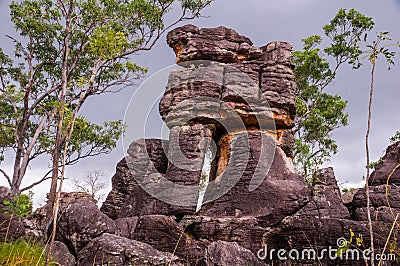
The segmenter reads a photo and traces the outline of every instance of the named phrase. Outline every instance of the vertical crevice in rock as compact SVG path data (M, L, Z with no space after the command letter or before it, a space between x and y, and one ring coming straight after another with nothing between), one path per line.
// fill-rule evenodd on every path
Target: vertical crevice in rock
M204 195L205 193L211 177L211 169L213 158L213 153L211 149L211 143L206 149L201 174L199 186L199 196L197 204L196 211L197 212L201 209L203 202Z

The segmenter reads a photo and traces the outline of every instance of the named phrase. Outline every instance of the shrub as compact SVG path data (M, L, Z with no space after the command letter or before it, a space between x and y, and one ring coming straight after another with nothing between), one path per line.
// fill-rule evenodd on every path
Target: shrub
M7 214L12 214L16 216L17 217L22 218L26 217L30 215L32 211L32 203L31 196L29 195L25 195L23 194L19 195L15 194L14 197L13 201L5 200L2 201L2 204L8 207L8 210L2 211Z

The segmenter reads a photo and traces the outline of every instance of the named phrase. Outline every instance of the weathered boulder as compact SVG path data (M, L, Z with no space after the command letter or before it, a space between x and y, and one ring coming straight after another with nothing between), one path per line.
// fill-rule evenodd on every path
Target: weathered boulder
M34 219L30 216L27 218L23 218L22 221L24 225L25 229L25 233L24 234L27 239L34 239L38 240L42 239L45 235L42 229L43 228L40 228L38 224L36 224Z
M152 215L150 216L143 216L139 218L131 239L143 242L149 244L161 251L173 253L176 247L180 251L184 250L186 243L186 237L182 229L175 220L171 217L159 215ZM179 242L178 246L175 245Z
M370 204L370 212L373 221L391 223L393 223L397 215L400 211L400 187L398 186L400 183L400 171L398 170L400 167L400 141L391 145L386 149L386 153L377 165L374 171L368 180L369 184ZM366 188L360 188L355 191L352 201L348 206L351 211L352 218L357 221L368 221L367 210L367 203Z
M134 239L134 235L139 218L137 217L126 217L124 218L120 218L115 220L116 228L117 228L116 235L131 239Z
M59 266L75 266L76 264L76 259L70 252L68 248L64 243L59 241L55 241L52 248L52 257L53 261L57 262Z
M400 187L395 185L388 185L390 186L382 185L377 186L370 186L370 199L372 207L378 207L385 206L400 209ZM366 207L367 203L365 188L361 188L354 196L353 201L353 207L355 208Z
M391 184L400 185L400 141L389 146L386 150L385 154L381 160L377 165L374 172L371 175L368 181L371 186L376 186L380 185ZM389 176L392 175L389 180Z
M302 208L292 215L285 217L277 227L280 231L287 236L286 241L294 245L298 241L298 247L302 246L304 238L310 241L309 245L325 246L335 244L334 240L348 234L343 229L342 224L348 223L353 224L355 223L347 220L350 217L348 209L343 204L335 176L332 168L326 168L318 171L313 175L312 197L308 203ZM276 238L280 244L284 243L283 239ZM337 227L334 235L330 230L335 227ZM286 230L290 230L292 233L286 233ZM304 231L304 235L300 237L297 234L301 235Z
M50 227L52 220L48 217L48 213L52 213L52 210L49 210L50 207L49 204L45 204L45 205L35 210L30 218L34 225L41 229L44 233L50 234L52 229ZM59 202L59 213L63 213L70 203L71 203L78 199L90 201L96 204L97 202L93 197L93 195L83 192L61 192Z
M22 223L22 219L17 217L2 213L0 213L0 241L9 240L15 240L20 238L24 236L25 234L25 227L23 221Z
M71 250L75 254L76 254L93 239L104 233L116 233L116 226L114 221L108 217L98 209L97 205L90 201L80 199L73 202L66 208L65 212L60 215L60 217L57 228L58 239L62 240Z
M242 247L234 242L217 241L210 244L207 249L207 265L210 266L240 265L265 266L269 265L259 259L249 250Z
M341 197L343 204L348 207L348 205L352 204L355 194L357 193L359 189L357 188L351 188L350 190L342 194Z
M182 226L187 229L184 231L195 239L206 241L221 241L234 242L247 249L256 252L262 246L263 240L263 235L269 231L269 229L261 226L256 218L251 216L243 217L220 217L198 216L185 216L181 222Z
M374 221L378 221L388 223L393 223L396 218L396 214L400 213L400 209L396 209L385 206L382 206L378 207L370 207L370 211L372 220ZM353 219L357 221L368 221L367 207L362 207L355 209L353 212Z
M119 265L123 266L134 265L172 265L177 266L184 265L180 259L170 253L158 251L149 245L141 242L111 234L106 233L94 239L84 248L80 251L77 257L77 266L106 265Z
M400 188L394 184L388 186L384 185L372 186L370 188L370 201L371 215L374 221L379 221L391 223L395 220L396 214L400 212ZM353 211L353 218L358 221L367 221L367 201L365 188L360 188L354 196L351 207Z
M152 215L150 216L143 216L139 218L134 232L129 239L132 239L149 244L160 251L168 252L176 254L180 258L191 263L189 265L195 265L198 260L205 256L204 251L207 245L207 241L205 242L200 241L193 236L187 227L183 227L180 225L171 217L159 215Z
M246 37L240 35L234 30L222 27L207 29L208 28L200 29L193 25L186 25L170 32L167 36L167 41L171 48L173 48L177 56L176 62L178 63L195 60L212 60L226 63L230 63L259 57L261 53L260 49L252 46L251 40Z

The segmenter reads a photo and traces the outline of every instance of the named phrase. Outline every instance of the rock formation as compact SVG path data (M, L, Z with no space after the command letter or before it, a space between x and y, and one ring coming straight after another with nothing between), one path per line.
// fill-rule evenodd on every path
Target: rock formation
M370 199L371 201L371 214L376 221L383 222L392 223L395 217L400 211L400 141L391 145L387 148L386 153L371 175L369 181L371 193ZM355 194L351 206L353 220L361 221L367 221L367 202L365 188L360 188Z
M176 53L176 61L182 68L171 72L165 93L160 102L160 114L170 130L170 141L151 139L137 140L130 145L127 156L118 164L112 180L112 190L100 210L92 202L78 199L69 204L60 219L57 238L65 244L79 265L270 265L361 265L366 265L363 260L332 260L327 256L317 259L282 260L276 252L272 255L264 251L284 249L288 251L295 248L301 253L304 249L314 248L317 252L330 247L338 249L337 240L341 238L351 239L350 231L363 236L363 247L368 247L369 236L365 216L365 191L361 188L343 203L332 168L323 169L315 173L311 188L294 170L292 163L294 137L292 131L295 115L295 82L291 60L291 45L284 42L272 42L261 48L255 47L249 39L228 28L199 29L191 24L176 29L168 34L167 41ZM398 213L400 209L399 175L396 171L386 188L387 175L400 160L400 147L398 143L388 149L387 154L370 179L373 188L371 193L377 249L382 250L394 219L389 208ZM199 188L208 151L212 153L208 172L209 184L205 189L200 210L196 210L200 193ZM395 232L390 239L394 240L399 232ZM393 261L384 265L396 265Z

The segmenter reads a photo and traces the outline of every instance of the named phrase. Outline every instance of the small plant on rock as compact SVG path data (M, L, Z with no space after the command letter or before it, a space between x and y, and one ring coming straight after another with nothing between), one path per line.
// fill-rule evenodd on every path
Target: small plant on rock
M3 199L2 204L9 208L7 209L9 210L3 210L3 213L13 215L20 218L24 218L28 216L32 213L32 192L30 192L29 195L21 194L22 195L15 194L13 199L12 201L8 200L4 200Z

